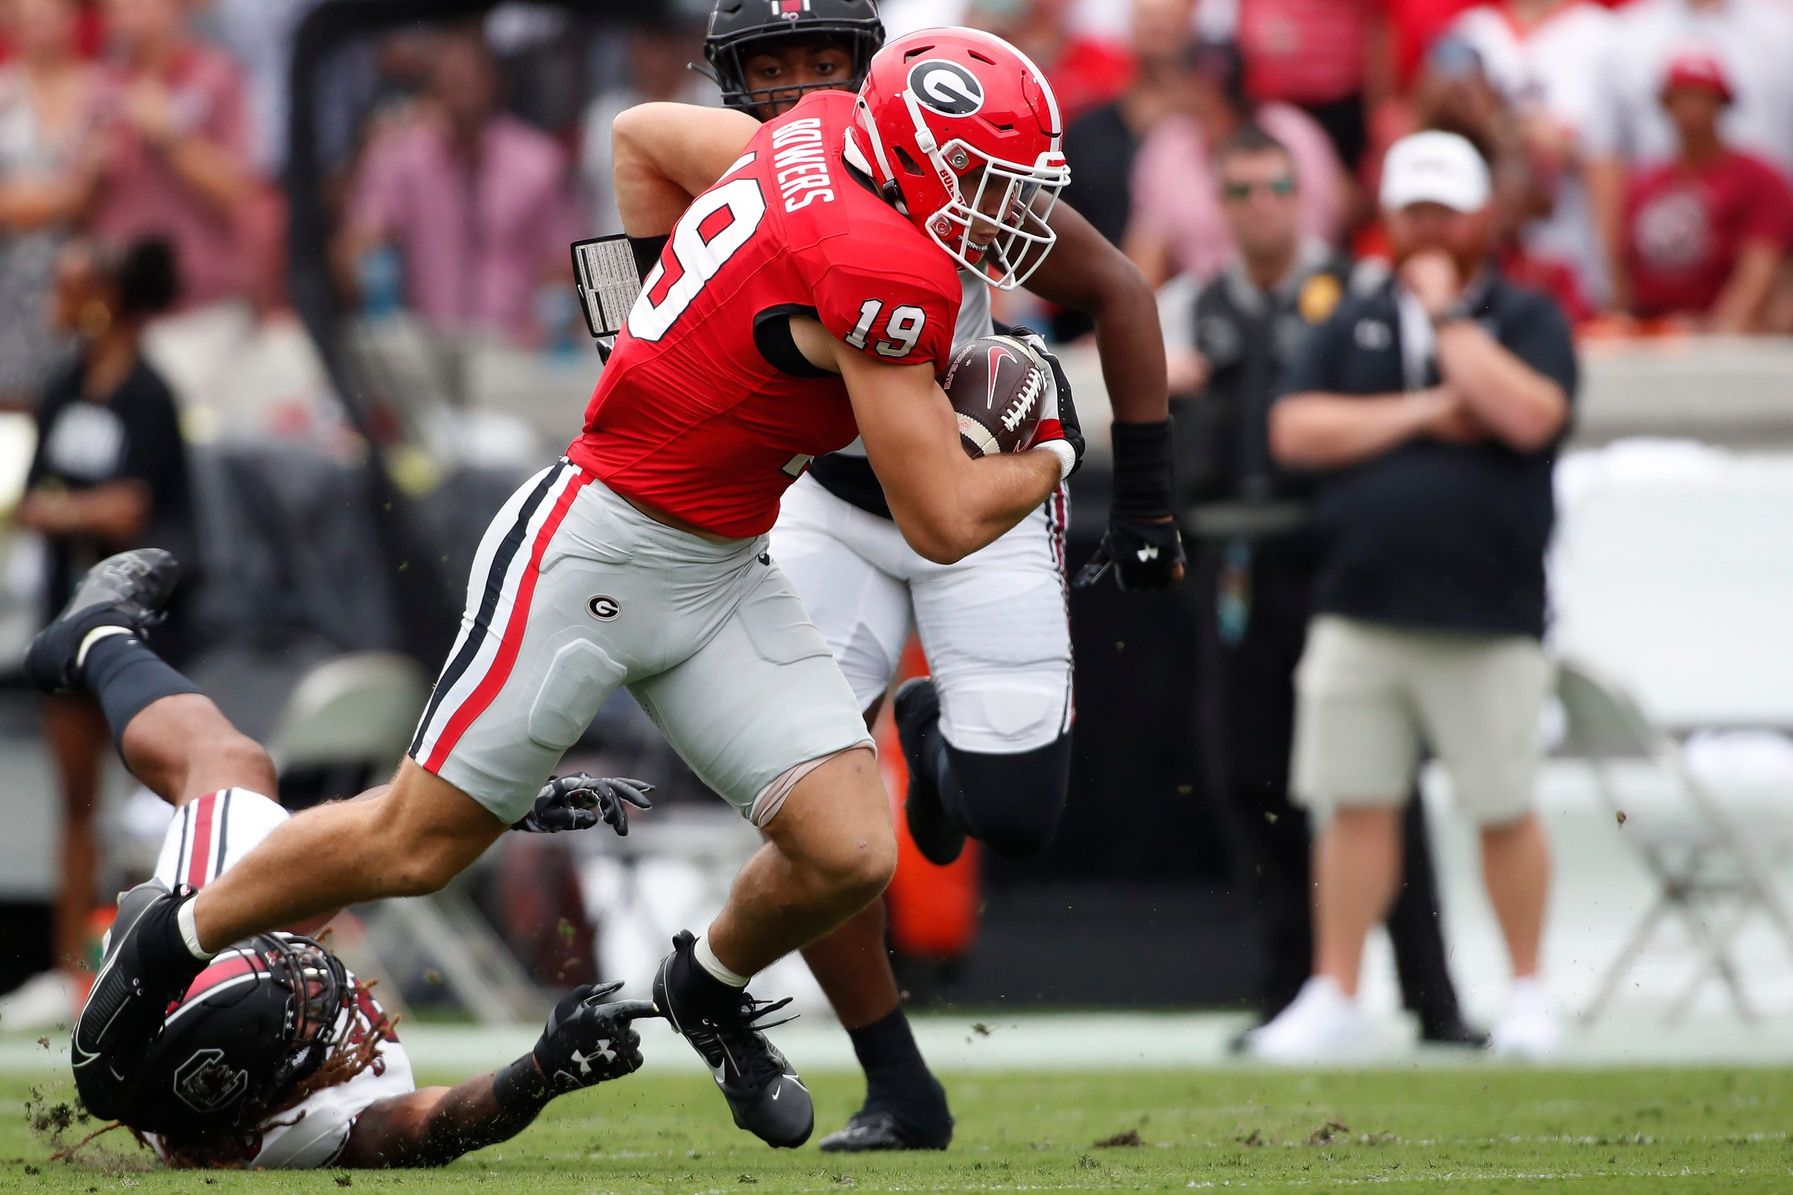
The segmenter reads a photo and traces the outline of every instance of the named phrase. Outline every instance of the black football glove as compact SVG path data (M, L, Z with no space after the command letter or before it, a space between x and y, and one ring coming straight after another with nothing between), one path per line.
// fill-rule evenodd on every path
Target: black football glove
M605 1002L624 985L619 982L578 987L556 1005L532 1053L537 1066L555 1094L626 1076L643 1066L639 1036L631 1024L634 1019L660 1016L649 1001L631 1000Z
M1098 547L1073 581L1076 588L1089 588L1112 568L1120 588L1128 592L1163 589L1180 579L1185 570L1185 554L1178 526L1171 517L1173 484L1171 420L1151 422L1116 422L1111 429L1114 461L1114 493L1107 528Z
M1086 446L1070 385L1060 363L1039 334L1023 326L1015 326L1009 333L1049 366L1054 380L1055 402L1042 412L1041 423L1055 419L1059 425L1057 437L1049 433L1043 437L1036 434L1035 444L1043 438L1062 438L1070 445L1074 453L1074 465L1066 477L1074 475L1083 462Z
M1179 529L1175 522L1140 521L1111 514L1110 522L1097 548L1075 578L1074 587L1081 589L1094 585L1112 566L1120 589L1129 592L1167 588L1178 579L1185 564L1185 554Z
M627 806L650 810L652 805L647 796L656 787L646 782L629 778L602 778L579 773L552 779L539 792L529 813L510 826L514 832L552 833L593 828L602 823L611 826L620 837L628 834Z

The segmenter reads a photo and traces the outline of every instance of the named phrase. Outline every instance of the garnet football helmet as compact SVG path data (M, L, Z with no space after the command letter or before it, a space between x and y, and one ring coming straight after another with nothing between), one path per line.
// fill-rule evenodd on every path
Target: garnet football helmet
M168 1014L165 1027L138 1058L130 1108L118 1118L130 1127L184 1143L255 1128L255 1114L323 1063L332 1046L343 1011L353 1002L354 992L342 963L316 941L295 934L258 935L215 957Z
M894 40L873 58L858 97L855 124L849 129L850 159L871 174L881 193L954 259L1003 291L1019 286L1038 266L1057 238L1045 219L1070 174L1060 144L1062 129L1056 100L1043 73L1025 55L995 35L969 29L928 29Z
M761 105L794 102L808 91L831 89L858 90L872 57L885 41L885 32L873 0L718 0L711 14L703 50L726 106L749 111ZM784 43L834 40L842 45L852 59L852 75L838 82L780 86L758 91L750 90L744 68L745 59L754 53L777 49Z

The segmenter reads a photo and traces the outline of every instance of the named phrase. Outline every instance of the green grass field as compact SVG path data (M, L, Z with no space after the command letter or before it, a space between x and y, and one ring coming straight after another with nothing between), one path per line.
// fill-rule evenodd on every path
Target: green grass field
M772 1152L731 1126L721 1099L698 1077L646 1075L559 1101L525 1135L441 1171L424 1173L198 1174L158 1172L136 1148L115 1135L72 1163L51 1162L48 1136L29 1124L70 1094L66 1079L0 1075L0 1191L76 1192L316 1191L337 1189L502 1192L781 1191L1201 1189L1330 1191L1380 1185L1447 1191L1793 1191L1793 1074L1775 1070L1522 1071L1475 1068L1299 1074L1246 1071L975 1074L948 1080L960 1128L950 1153L844 1158L806 1150ZM827 1075L815 1081L820 1126L832 1129L850 1110L859 1090L846 1076ZM34 1085L44 1092L32 1113L26 1107Z

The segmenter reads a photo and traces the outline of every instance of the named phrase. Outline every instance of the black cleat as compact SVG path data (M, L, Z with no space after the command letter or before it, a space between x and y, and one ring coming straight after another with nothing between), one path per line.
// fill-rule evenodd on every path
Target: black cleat
M102 561L87 571L62 611L34 637L24 661L24 673L32 683L46 692L64 692L78 687L81 679L75 660L88 633L102 626L121 626L140 636L163 618L163 608L177 584L179 569L175 556L162 549L148 548L119 553Z
M940 867L951 863L961 855L967 834L953 819L944 806L934 772L922 759L921 747L927 735L937 734L940 708L938 693L932 677L918 677L901 684L893 698L893 716L910 778L905 803L905 817L911 837L925 859Z
M88 1112L102 1120L118 1118L127 1107L134 1079L134 1059L160 1030L169 1005L180 997L207 964L183 948L174 954L166 946L172 919L193 891L183 885L172 892L154 879L131 889L120 898L100 970L76 1021L71 1040L71 1056L77 1089Z
M850 1118L846 1126L824 1138L820 1144L821 1151L848 1153L898 1151L945 1150L951 1142L953 1122L948 1115L944 1133L917 1131L891 1111L862 1109Z
M686 1039L704 1060L731 1110L735 1123L775 1148L796 1148L806 1142L814 1127L814 1114L810 1094L788 1062L753 1023L759 1018L789 1004L789 999L772 1002L755 1001L743 990L734 1006L722 1012L705 1014L676 1006L671 998L668 971L682 956L685 967L699 965L690 957L696 939L690 931L681 931L673 940L673 951L659 966L652 987L653 1003L675 1031Z

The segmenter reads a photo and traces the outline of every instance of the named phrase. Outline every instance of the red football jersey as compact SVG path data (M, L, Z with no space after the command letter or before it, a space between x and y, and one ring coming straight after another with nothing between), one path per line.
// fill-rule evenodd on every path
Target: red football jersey
M760 130L739 162L684 212L632 310L587 410L584 433L570 445L568 457L616 491L719 536L745 539L771 529L780 497L813 457L845 447L858 433L844 383L794 357L783 322L791 314L813 315L837 338L884 362L932 364L937 374L947 365L962 291L953 260L850 170L842 156L855 96L818 91Z

